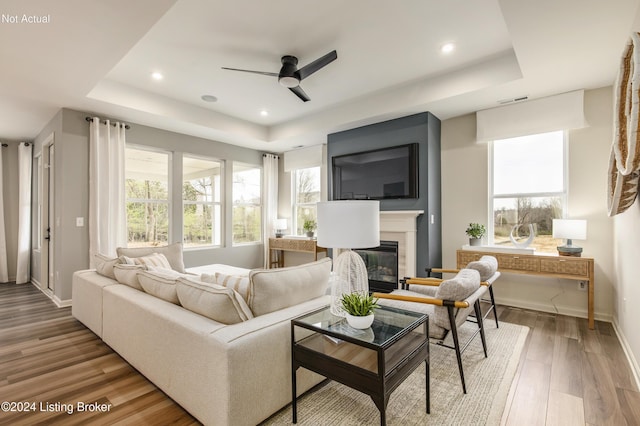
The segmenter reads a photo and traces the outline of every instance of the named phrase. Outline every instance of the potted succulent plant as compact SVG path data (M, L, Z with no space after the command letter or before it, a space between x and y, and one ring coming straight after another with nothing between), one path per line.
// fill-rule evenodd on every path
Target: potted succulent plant
M303 229L308 237L312 237L314 236L314 232L317 226L317 223L313 220L305 220L303 224Z
M341 300L342 307L346 313L346 318L349 325L358 329L366 329L372 325L374 318L374 310L380 306L377 303L378 299L366 293L355 292L348 294L343 294Z
M477 223L470 223L468 227L465 232L469 237L469 246L480 246L482 241L482 237L486 234L486 229L484 225Z

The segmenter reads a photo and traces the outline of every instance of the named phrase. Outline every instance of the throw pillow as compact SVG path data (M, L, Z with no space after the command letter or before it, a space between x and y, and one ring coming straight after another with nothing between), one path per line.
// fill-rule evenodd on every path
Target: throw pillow
M497 259L493 256L486 256L482 256L478 261L469 262L465 269L472 269L476 270L480 273L480 277L481 281L486 281L494 275L498 268L498 264Z
M131 265L144 265L148 268L150 267L166 269L171 270L171 266L164 254L157 253L153 253L146 256L132 258L125 256L120 256L124 263Z
M176 288L176 281L180 278L185 277L186 275L170 269L158 269L152 270L142 271L138 273L138 279L145 292L156 297L175 304L179 304Z
M233 324L245 321L253 318L253 314L242 297L237 292L230 288L213 284L206 284L185 278L179 278L176 285L178 298L183 307L193 312L204 316L218 322L225 324Z
M328 285L332 262L330 258L326 257L320 260L302 265L284 268L263 270L254 270L250 272L249 278L250 282L249 289L248 305L255 316L262 315L289 307L325 295Z
M165 246L153 247L124 248L122 247L116 249L118 256L126 256L132 258L146 256L153 253L161 253L166 257L172 269L182 273L185 272L183 257L183 250L182 243L180 242Z
M116 280L114 272L114 267L122 262L120 258L111 258L102 254L96 254L94 257L94 262L95 268L97 273L103 276Z
M480 276L478 271L469 269L462 269L456 276L448 280L444 280L439 286L435 296L438 299L454 301L463 301L474 293L480 288ZM451 328L448 315L447 308L437 305L434 309L434 323L444 328L449 329ZM473 307L465 308L465 312Z
M139 265L117 264L113 269L115 277L118 282L139 290L144 291L138 280L137 275L139 271L143 271L147 268L143 265Z
M210 281L212 276L208 275L206 278L204 273L203 276L202 281L207 282L212 282L216 284L221 285L228 288L231 288L237 292L242 296L245 301L248 301L249 297L249 293L250 281L248 276L238 276L228 275L216 272L213 277L214 281Z

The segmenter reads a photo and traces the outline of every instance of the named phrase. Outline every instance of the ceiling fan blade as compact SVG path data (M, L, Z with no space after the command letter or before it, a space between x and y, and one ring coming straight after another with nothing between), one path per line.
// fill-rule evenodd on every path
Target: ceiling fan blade
M310 99L300 86L296 86L288 89L290 90L295 94L304 102L310 101Z
M251 73L264 75L269 76L278 77L279 75L278 73L266 72L249 70L232 68L222 67L222 69L227 70L237 71Z
M301 80L302 80L324 67L330 63L337 59L337 53L335 50L306 65L298 70L298 74Z

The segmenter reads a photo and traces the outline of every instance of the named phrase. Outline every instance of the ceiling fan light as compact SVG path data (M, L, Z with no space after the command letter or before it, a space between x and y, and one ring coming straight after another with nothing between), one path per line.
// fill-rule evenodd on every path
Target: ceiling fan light
M278 81L283 86L289 88L297 87L298 86L300 82L298 79L294 77L284 76L285 77L280 77Z

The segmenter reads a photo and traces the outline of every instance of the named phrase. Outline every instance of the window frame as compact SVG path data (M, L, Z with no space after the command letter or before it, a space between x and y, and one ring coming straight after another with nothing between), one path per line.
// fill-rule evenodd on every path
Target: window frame
M298 233L298 209L300 207L313 208L316 212L316 221L317 219L317 202L307 203L297 203L298 197L297 189L298 187L298 171L310 169L318 169L318 185L319 199L322 199L322 166L312 166L310 167L299 168L291 171L291 212L292 216L290 233L297 236L305 235L302 233ZM302 224L299 228L302 230Z
M166 244L172 244L172 224L173 217L172 212L173 202L173 152L163 149L151 146L125 143L125 163L124 167L125 179L125 186L126 186L127 175L126 156L126 150L130 149L134 150L152 152L167 155L167 198L166 202L167 210L167 240ZM127 227L126 231L127 235L127 246L130 247L128 217L126 209L128 204L132 202L137 203L154 203L165 204L164 200L131 198L127 198L127 189L125 188L125 216L127 220ZM143 248L147 246L139 246Z
M561 197L562 213L562 218L566 218L568 214L569 182L569 151L568 130L560 130L556 132L562 132L563 170L562 176L563 184L562 183L563 190L559 192L521 193L515 193L495 195L494 192L495 175L494 162L494 153L496 140L488 142L488 172L489 177L488 182L488 217L487 236L488 244L492 246L495 245L494 200L498 199L519 198ZM532 136L548 133L555 133L553 132L542 132L529 135L518 136L502 139L499 141L519 138L517 137ZM542 253L550 253L546 251Z
M180 196L182 208L181 210L182 220L181 226L182 228L182 237L183 249L187 251L203 249L220 248L224 246L224 233L225 224L224 217L225 195L225 176L226 164L224 160L217 158L188 153L182 153L182 164L181 191ZM207 161L216 162L220 164L220 172L219 201L189 201L184 199L184 185L185 181L184 166L184 162L185 158ZM184 209L187 204L198 205L207 205L215 209L215 205L219 206L220 223L219 236L219 244L213 243L213 235L211 244L193 245L186 246L185 240L185 220Z
M231 195L230 199L231 203L231 243L232 247L264 244L263 234L264 216L264 195L263 191L264 177L264 168L260 165L253 164L234 160L231 163ZM249 202L237 203L236 204L234 191L235 175L235 169L237 165L250 168L257 169L259 172L260 182L258 186L260 193L260 203L258 204ZM255 241L240 242L236 242L233 228L235 207L243 207L241 206L256 207L260 214L259 239Z

